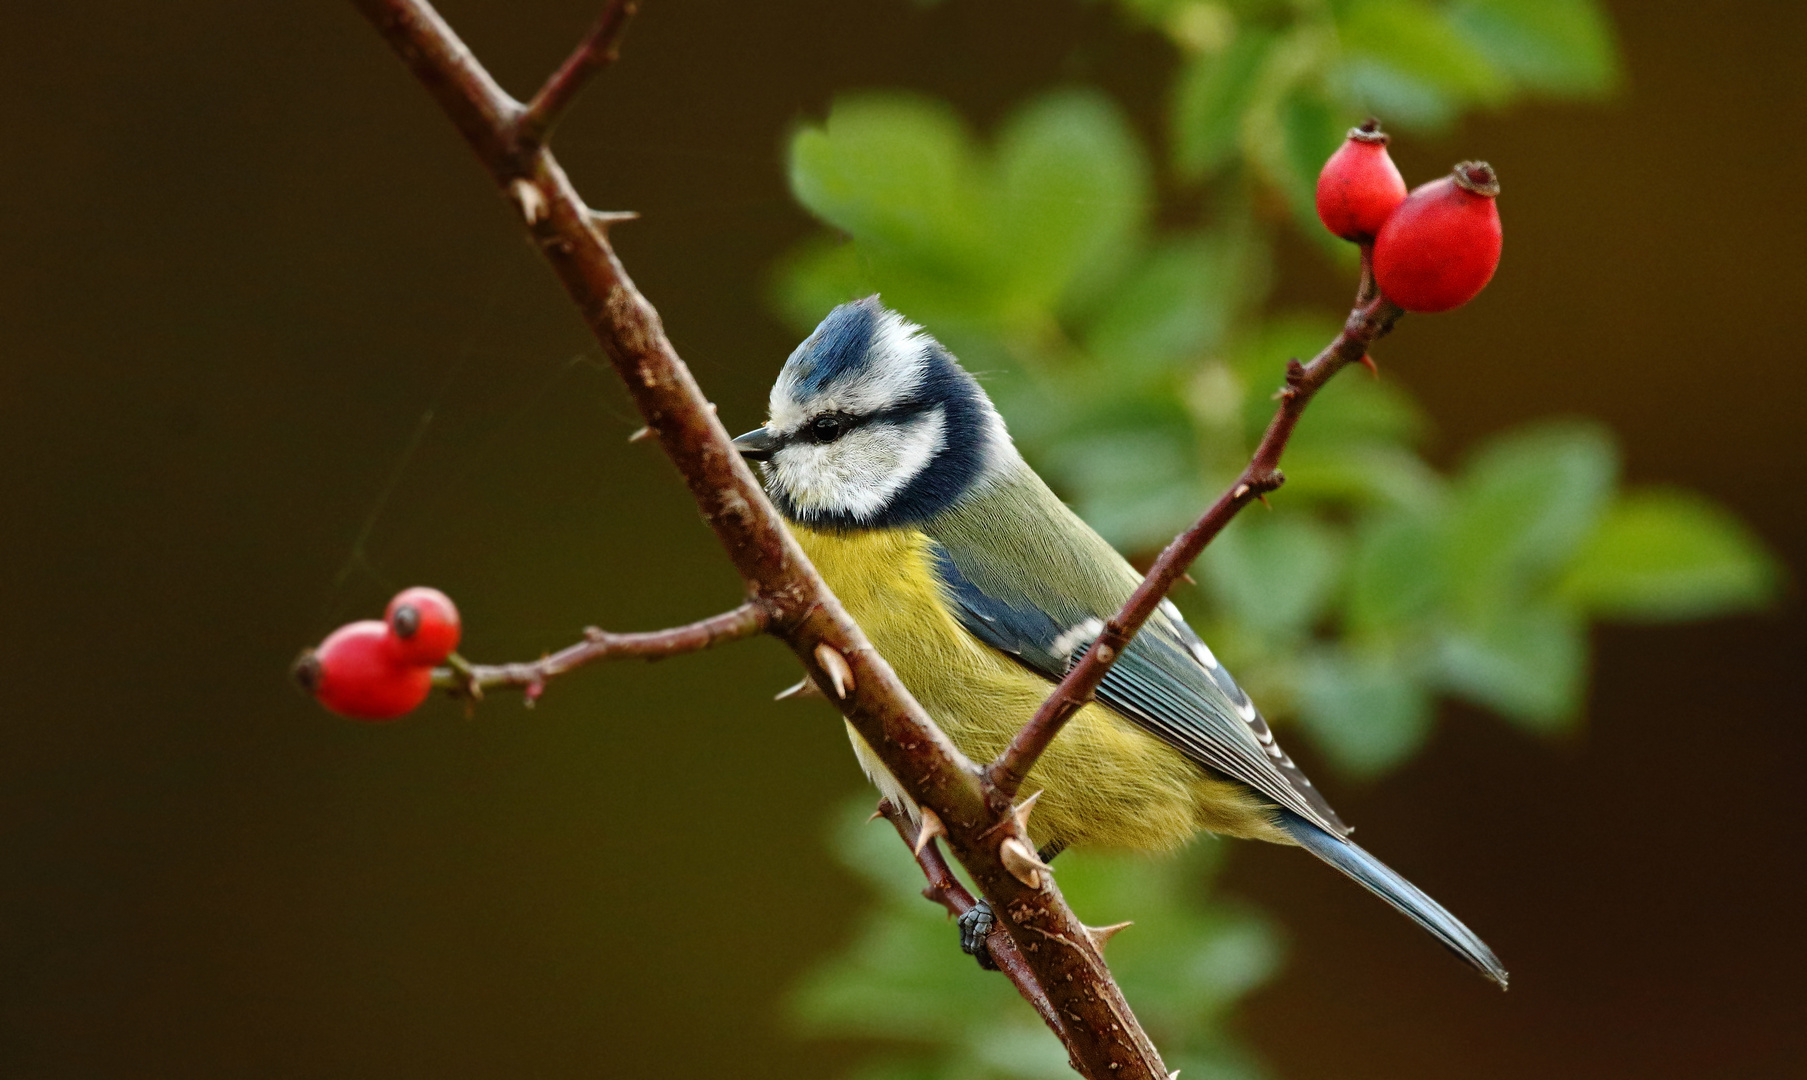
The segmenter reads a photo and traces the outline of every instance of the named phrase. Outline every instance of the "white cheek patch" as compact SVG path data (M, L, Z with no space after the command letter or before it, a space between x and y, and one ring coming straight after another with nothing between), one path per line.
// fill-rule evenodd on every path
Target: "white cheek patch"
M946 447L945 412L940 406L903 424L880 423L854 429L830 444L795 442L779 450L770 461L773 478L804 518L843 513L857 520L867 520L886 507Z

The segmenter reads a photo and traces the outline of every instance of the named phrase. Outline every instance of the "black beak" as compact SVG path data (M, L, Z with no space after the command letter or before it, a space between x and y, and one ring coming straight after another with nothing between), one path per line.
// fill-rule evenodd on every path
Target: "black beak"
M779 439L773 435L765 427L760 427L733 439L733 444L745 459L752 461L768 461L781 444Z

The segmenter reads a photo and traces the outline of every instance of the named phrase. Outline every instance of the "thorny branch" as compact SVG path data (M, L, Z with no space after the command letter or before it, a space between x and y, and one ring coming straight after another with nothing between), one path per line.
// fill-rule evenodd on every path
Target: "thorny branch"
M470 699L481 699L487 689L522 688L530 705L543 691L546 680L598 660L635 658L653 660L697 651L762 633L771 619L765 610L751 601L728 612L679 627L650 632L614 633L592 627L585 629L584 640L535 661L474 666L455 654L446 667L434 670L434 685Z
M1117 614L1105 626L1097 639L985 772L995 803L1012 800L1038 759L1067 721L1090 701L1113 664L1197 557L1245 505L1282 486L1279 460L1303 412L1316 392L1347 364L1366 361L1368 346L1390 331L1403 312L1373 287L1368 248L1364 248L1362 280L1356 303L1340 333L1308 365L1289 360L1277 410L1244 471L1196 523L1171 542Z
M1063 1043L1069 1042L1063 1020L1037 982L1034 974L1003 927L995 927L986 939L987 950L993 963L1013 984ZM928 882L922 893L925 898L944 907L956 919L976 907L976 901L957 878L941 855L937 842L932 837L915 851L916 859ZM907 813L886 799L879 802L877 813L892 824L906 845L917 847L918 836Z
M562 115L595 72L618 59L620 42L629 22L638 9L638 0L610 0L584 39L555 73L550 77L521 113L515 125L516 137L524 144L535 145L543 144Z
M426 0L353 0L447 115L517 211L618 373L646 423L673 462L767 621L766 630L789 644L815 685L834 689L833 702L920 806L942 824L942 836L990 903L1027 970L1026 983L1037 987L1062 1025L1060 1033L1075 1069L1091 1080L1164 1080L1168 1073L1103 962L1094 939L1065 903L1051 873L1037 867L1020 816L986 797L979 769L946 738L866 639L796 545L664 333L657 313L634 285L609 244L606 232L545 145L545 136L582 81L607 59L631 8L613 2L586 41L528 108L505 93Z

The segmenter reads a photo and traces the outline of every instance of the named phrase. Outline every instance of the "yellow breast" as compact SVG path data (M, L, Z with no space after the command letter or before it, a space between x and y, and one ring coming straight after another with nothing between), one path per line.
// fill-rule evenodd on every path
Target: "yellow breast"
M962 751L979 762L994 758L1052 689L1044 679L968 634L948 607L933 567L931 539L912 530L817 531L793 525L792 530L825 579L906 685ZM1035 839L1136 848L1170 848L1182 843L1200 829L1272 839L1267 815L1241 785L1211 778L1170 747L1103 707L1093 704L1076 715L1037 764L1025 790L1044 790L1031 823Z

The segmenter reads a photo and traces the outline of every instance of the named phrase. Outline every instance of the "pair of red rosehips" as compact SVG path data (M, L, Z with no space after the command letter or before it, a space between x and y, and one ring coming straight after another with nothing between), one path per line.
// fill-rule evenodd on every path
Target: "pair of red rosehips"
M297 681L324 706L340 715L369 721L399 718L420 705L430 693L433 668L447 659L458 644L462 628L457 610L446 594L428 587L413 587L400 592L389 602L384 621L363 620L337 628L317 648L305 651L292 668Z
M1349 132L1346 142L1326 161L1315 192L1318 215L1328 230L1344 239L1373 246L1372 262L1375 281L1383 295L1408 312L1443 312L1465 304L1486 287L1497 267L1503 242L1496 200L1500 188L1493 170L1486 162L1462 162L1447 176L1407 192L1405 182L1386 149L1388 138L1373 119Z

